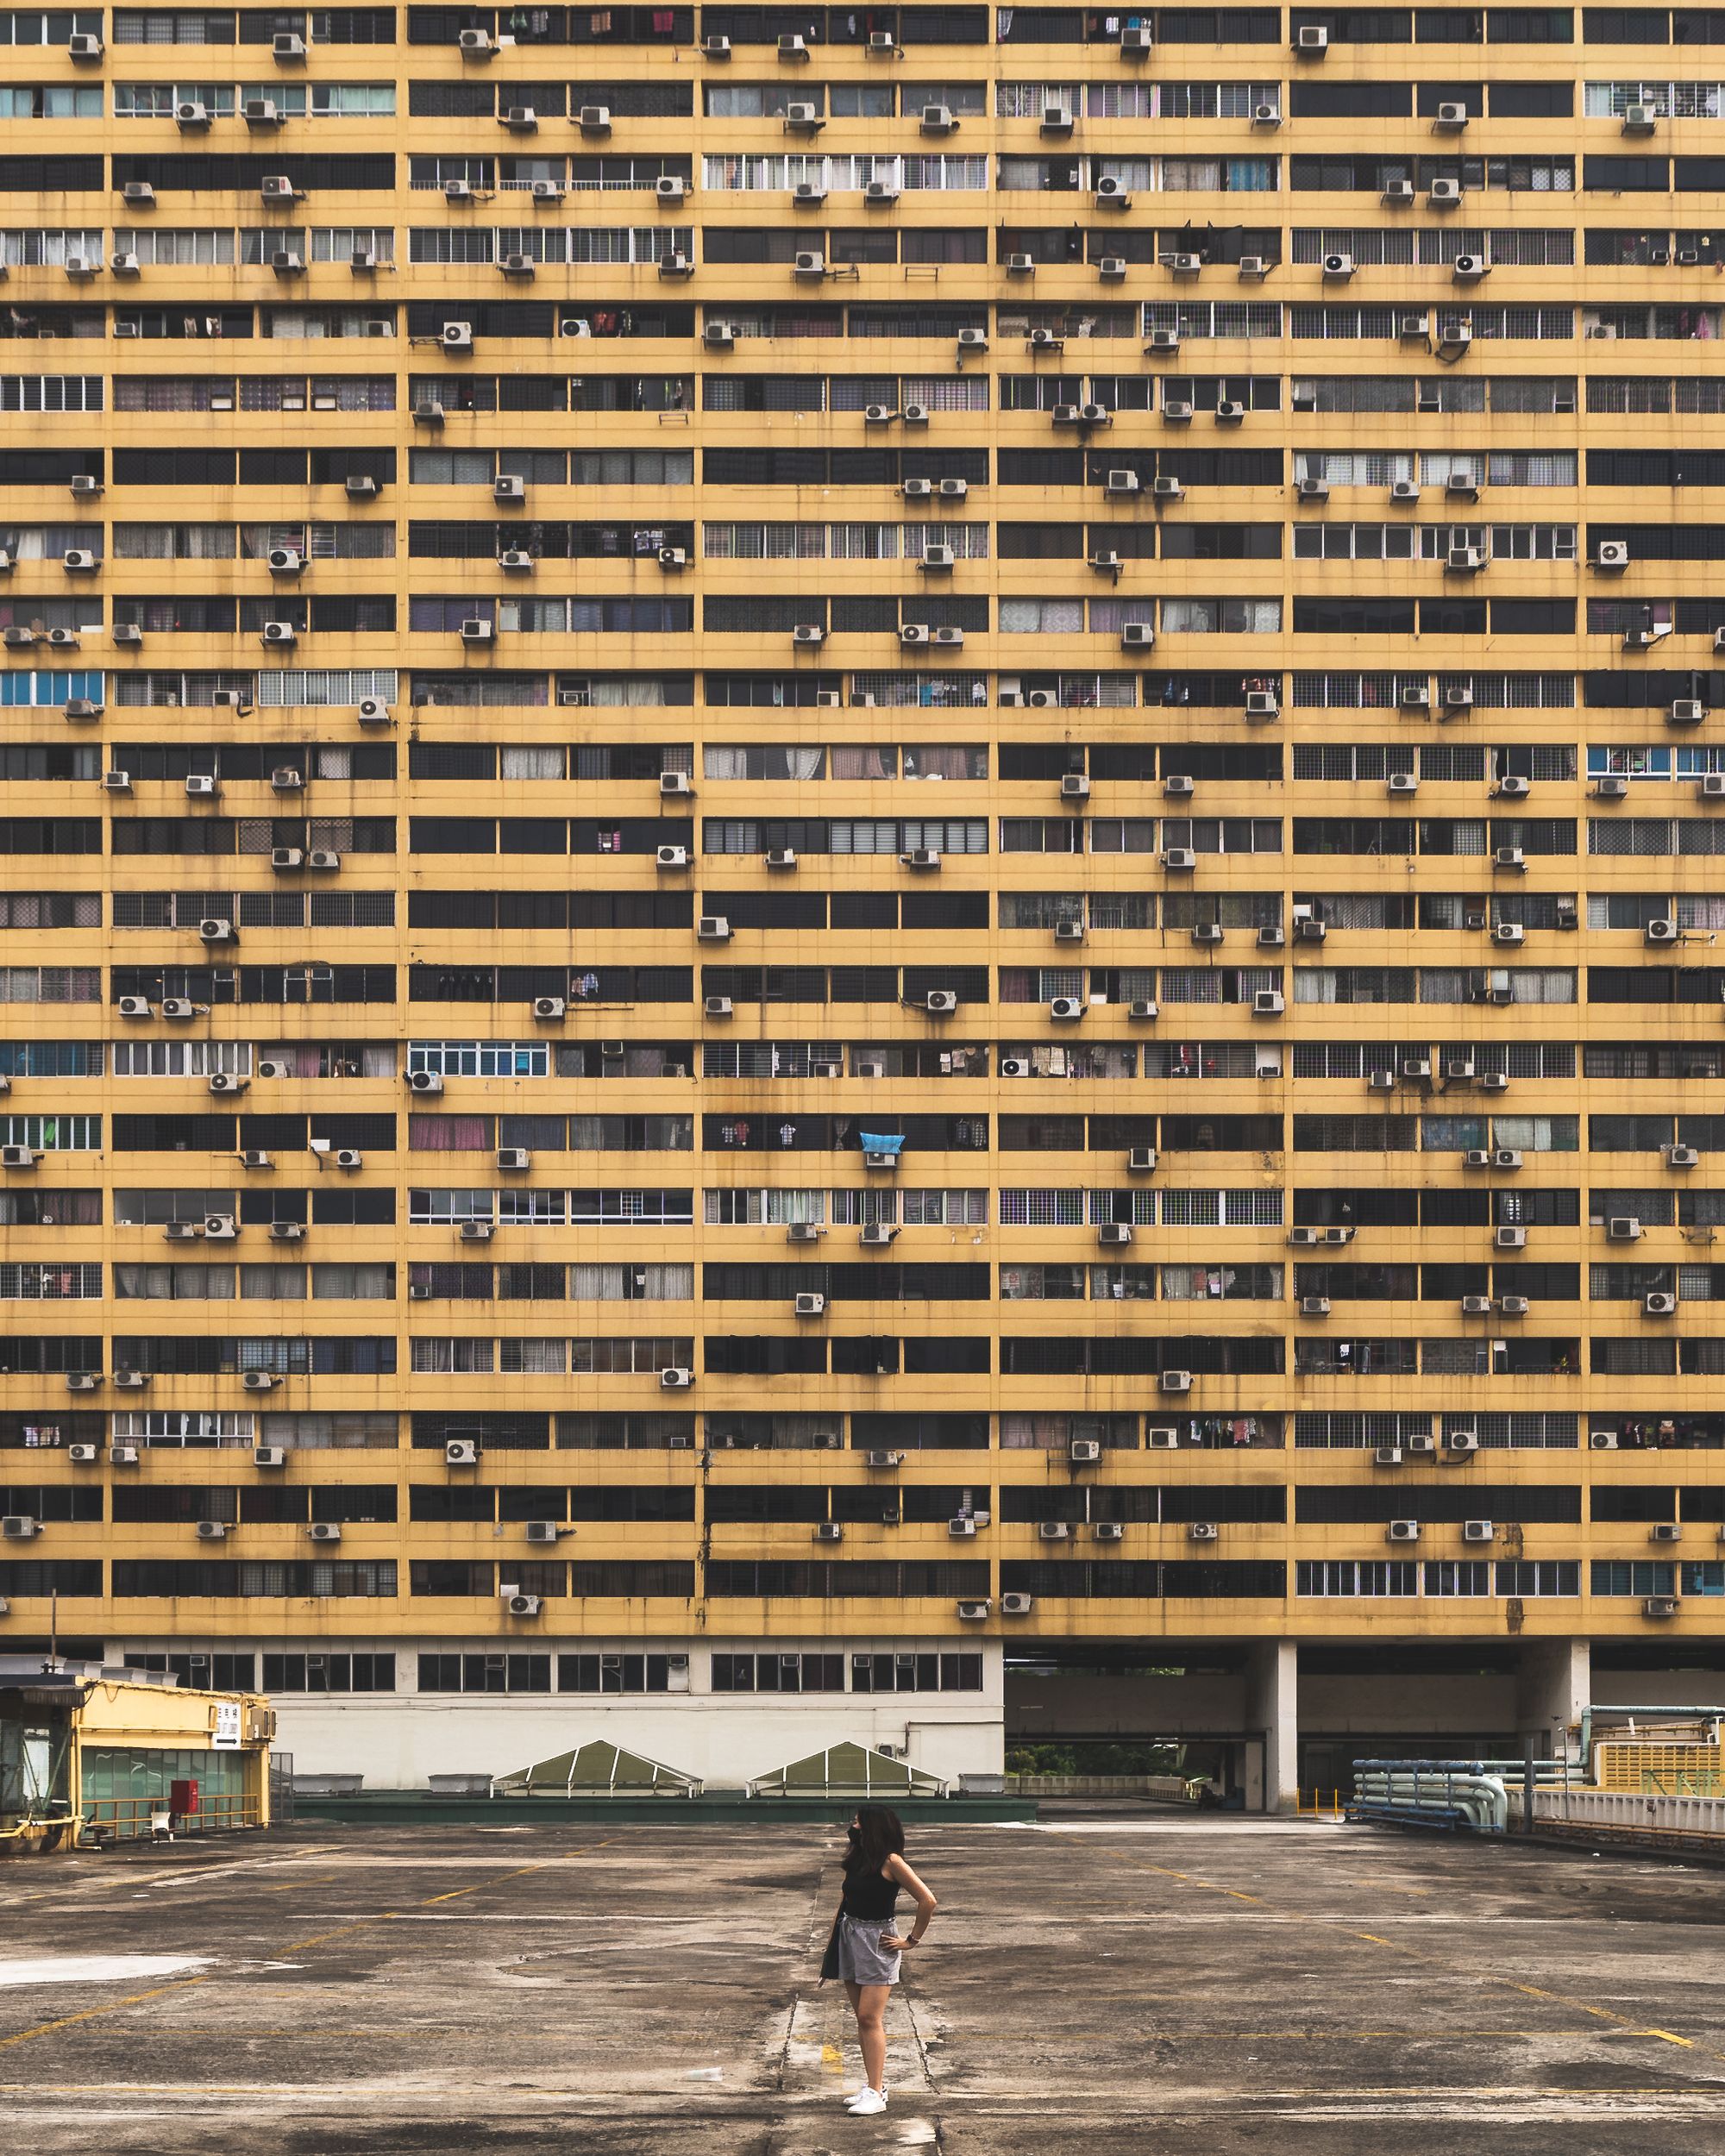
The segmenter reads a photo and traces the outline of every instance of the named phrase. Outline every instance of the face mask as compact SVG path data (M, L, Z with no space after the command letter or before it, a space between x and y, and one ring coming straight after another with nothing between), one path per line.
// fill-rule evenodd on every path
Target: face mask
M847 1829L848 1840L854 1846L858 1843L861 1838L860 1830L856 1826L853 1825Z

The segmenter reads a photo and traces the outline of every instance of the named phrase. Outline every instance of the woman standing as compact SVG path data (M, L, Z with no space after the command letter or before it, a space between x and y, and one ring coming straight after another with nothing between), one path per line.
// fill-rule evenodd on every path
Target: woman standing
M844 1859L844 1895L822 1968L822 1976L842 1977L856 2014L866 2085L846 2103L853 2115L877 2115L887 2108L884 2078L886 2041L883 2017L890 1989L900 1979L902 1952L919 1945L937 1906L936 1898L904 1859L904 1832L896 1814L884 1807L860 1807L849 1830L850 1847ZM900 1888L912 1894L918 1911L909 1936L900 1936L893 1915Z

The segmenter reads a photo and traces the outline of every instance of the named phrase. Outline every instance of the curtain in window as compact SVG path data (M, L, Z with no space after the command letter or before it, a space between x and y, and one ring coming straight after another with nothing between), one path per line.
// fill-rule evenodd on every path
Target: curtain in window
M563 1339L548 1337L502 1340L499 1344L499 1368L504 1372L527 1375L563 1375L567 1370L568 1357L568 1344Z
M490 1119L481 1116L409 1116L409 1146L412 1151L486 1150L489 1144Z

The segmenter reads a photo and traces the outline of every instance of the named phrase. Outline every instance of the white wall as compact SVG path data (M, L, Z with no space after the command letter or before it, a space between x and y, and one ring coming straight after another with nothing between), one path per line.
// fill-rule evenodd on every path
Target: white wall
M361 1773L367 1790L423 1789L433 1773L505 1774L599 1738L718 1787L735 1787L817 1750L847 1741L893 1747L913 1764L950 1781L963 1772L1000 1772L1004 1763L1000 1643L859 1637L772 1640L731 1639L612 1640L559 1637L529 1644L537 1651L687 1653L690 1688L687 1693L492 1695L416 1692L418 1653L498 1652L495 1639L136 1639L110 1643L112 1661L129 1651L242 1650L263 1653L396 1651L398 1689L393 1694L274 1695L279 1749L292 1755L295 1773ZM717 1695L710 1689L713 1652L833 1652L851 1653L893 1651L915 1646L982 1653L982 1691Z
M1004 1762L1000 1708L975 1695L743 1697L694 1693L685 1695L518 1697L405 1694L331 1697L277 1696L278 1745L292 1754L295 1773L361 1772L367 1790L423 1789L432 1773L506 1773L599 1738L718 1786L733 1787L816 1750L845 1741L906 1747L910 1763L951 1780L962 1772L999 1771Z

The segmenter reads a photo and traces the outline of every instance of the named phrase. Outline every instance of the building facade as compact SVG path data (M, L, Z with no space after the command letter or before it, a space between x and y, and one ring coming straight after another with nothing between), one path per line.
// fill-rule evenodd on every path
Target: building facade
M999 1767L1004 1745L1184 1738L1258 1802L1385 1744L1543 1741L1588 1698L1704 1696L1724 1614L1723 1031L1723 590L1725 14L1688 9L951 7L135 9L0 14L4 877L1 1645L62 1640L275 1698L297 1762L409 1787L433 1771L514 1768L596 1733L726 1784L855 1736L946 1775Z

